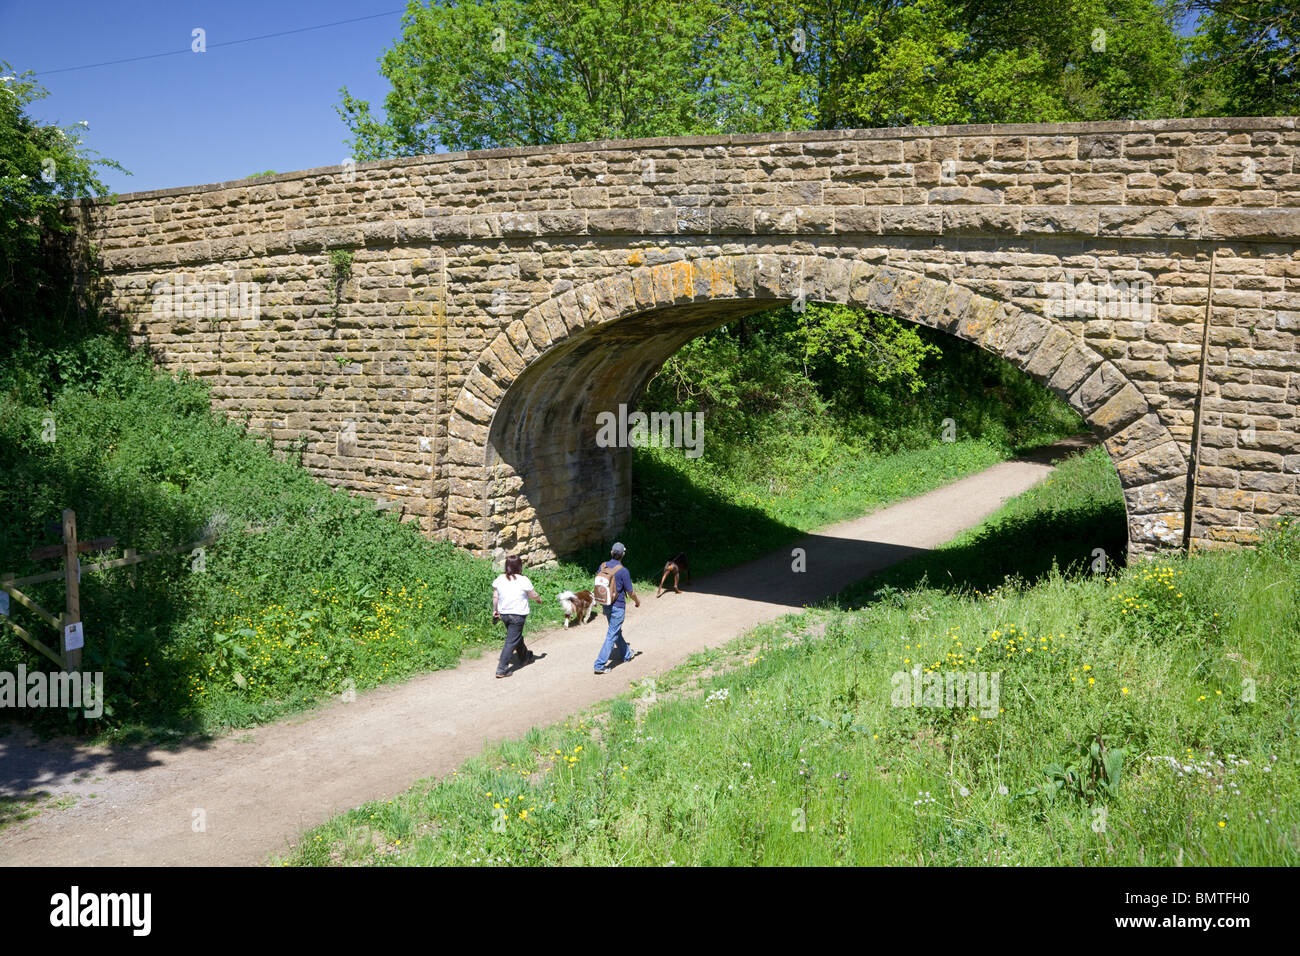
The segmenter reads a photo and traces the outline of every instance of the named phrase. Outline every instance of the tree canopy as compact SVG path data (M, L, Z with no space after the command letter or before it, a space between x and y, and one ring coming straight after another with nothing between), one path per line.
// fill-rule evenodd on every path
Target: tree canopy
M18 74L9 64L0 62L0 345L20 328L38 327L30 318L40 316L46 329L58 330L67 319L72 304L66 273L71 260L65 242L74 226L68 221L66 199L109 193L94 171L98 165L121 169L120 164L100 158L81 144L85 122L64 127L37 123L29 114L28 106L48 93L31 79L31 72Z
M392 86L380 113L344 88L338 109L350 132L354 156L364 159L468 149L653 136L983 122L1033 122L1284 113L1296 111L1300 10L1294 0L766 0L434 0L426 5L412 0L403 19L402 34L380 58L380 70Z

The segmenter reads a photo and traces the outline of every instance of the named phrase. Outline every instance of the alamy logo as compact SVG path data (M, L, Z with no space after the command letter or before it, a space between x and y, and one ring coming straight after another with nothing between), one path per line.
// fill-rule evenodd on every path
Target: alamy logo
M617 416L613 411L598 412L596 443L600 448L666 446L686 448L686 458L699 458L703 452L703 413L655 412L649 415L639 411L629 414L625 404L619 404Z
M980 716L986 718L996 717L999 712L1000 672L955 672L941 673L937 671L922 672L919 667L910 671L897 671L892 676L891 704L896 707L959 708L978 708Z
M1049 317L1062 318L1105 318L1150 321L1154 316L1153 293L1154 284L1146 279L1125 280L1109 279L1103 284L1084 280L1077 283L1069 276L1062 281L1046 283L1044 290L1048 300L1046 312Z
M135 936L148 936L151 931L151 893L81 893L78 886L74 885L69 893L56 893L51 898L50 925L56 927L131 927Z
M55 672L33 671L28 673L25 665L19 664L16 673L0 671L0 710L8 708L45 708L68 709L83 708L83 715L90 719L97 719L103 714L103 672Z
M153 289L152 314L159 318L258 319L260 315L260 285L255 282L210 282L188 281L186 276L178 275L154 284Z

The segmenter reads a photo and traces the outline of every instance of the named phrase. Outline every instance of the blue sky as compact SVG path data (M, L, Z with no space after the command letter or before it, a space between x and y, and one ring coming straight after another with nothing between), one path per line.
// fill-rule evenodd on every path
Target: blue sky
M282 172L341 163L348 155L348 131L335 111L341 86L381 107L388 88L376 61L399 36L405 0L315 0L311 3L241 0L190 3L183 0L116 0L112 2L0 0L0 57L18 71L33 70L50 95L32 105L31 112L38 121L67 125L87 120L86 146L121 163L133 176L102 168L101 177L114 191L127 192L236 179L270 169ZM385 13L373 19L225 47L214 44ZM123 64L60 72L48 71L170 51L186 52ZM194 28L206 30L207 53L189 53Z

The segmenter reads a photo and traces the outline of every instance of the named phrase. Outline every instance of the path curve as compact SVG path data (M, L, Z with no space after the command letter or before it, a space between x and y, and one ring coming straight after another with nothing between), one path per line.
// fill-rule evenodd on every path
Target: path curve
M398 685L371 689L350 703L338 701L307 713L175 751L156 748L117 750L36 743L22 732L0 739L0 795L17 796L30 788L76 799L74 807L50 810L0 832L0 863L7 865L238 865L259 864L286 847L303 830L357 805L400 793L421 778L445 775L495 740L522 735L532 727L552 723L626 689L630 683L674 667L696 652L725 643L755 626L821 600L860 579L920 551L933 548L986 518L1007 500L1043 480L1052 469L1047 454L1005 462L918 497L815 532L791 546L806 549L807 573L793 573L788 548L698 581L683 595L643 596L641 609L629 606L625 632L632 647L643 654L602 677L593 676L592 663L603 635L603 622L530 634L528 644L546 658L504 680L493 680L496 652ZM205 811L205 830L194 832L195 810Z

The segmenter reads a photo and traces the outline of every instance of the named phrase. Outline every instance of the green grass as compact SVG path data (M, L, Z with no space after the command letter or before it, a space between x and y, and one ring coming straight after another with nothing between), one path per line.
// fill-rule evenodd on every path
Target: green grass
M1077 506L1103 515L1115 508L1115 487L1092 453L1064 464L1054 481L1018 499L948 552L964 578L979 572L978 552L1009 540L1030 565L1048 555L1048 569L1029 585L914 587L944 563L926 554L895 570L879 601L818 609L773 623L592 711L490 749L441 782L427 781L393 800L362 806L306 833L282 863L306 865L611 865L1251 865L1300 863L1300 780L1294 700L1300 685L1300 528L1292 522L1271 533L1258 550L1206 554L1070 575L1051 567L1055 522ZM1001 675L995 716L960 707L904 706L895 687L916 667L938 673L984 671Z

